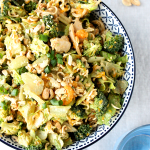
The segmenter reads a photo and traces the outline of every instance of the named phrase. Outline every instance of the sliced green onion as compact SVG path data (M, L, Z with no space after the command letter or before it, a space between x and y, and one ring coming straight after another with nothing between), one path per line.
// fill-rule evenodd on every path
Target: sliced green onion
M51 54L49 53L47 53L47 57L50 58L51 56Z
M1 106L3 110L7 110L8 108L8 106L6 102L4 101L3 100L0 104L0 106Z
M18 89L13 89L11 93L12 96L17 96L19 92Z
M52 53L47 53L47 57L51 59L52 61L55 57L55 52L53 51L50 52Z
M48 74L49 73L51 72L50 67L48 65L44 70L44 72Z
M1 53L0 54L0 59L2 59L4 55Z
M55 106L59 106L63 105L63 101L61 100L52 99L51 101L50 99L51 104Z
M52 61L55 57L55 52L53 51L51 51L50 58Z
M63 66L63 60L60 58L57 59L58 64L62 64Z
M40 34L39 37L39 39L45 42L48 42L48 38L50 38L46 35Z
M56 54L56 57L57 59L60 58L62 59L64 57L60 54Z
M1 87L0 88L0 93L3 94L8 94L8 92L3 86Z
M24 67L22 67L18 69L20 75L23 73L27 72L28 70Z
M47 108L47 104L45 103L43 103L42 106L43 109L46 109Z
M57 61L58 60L55 59L51 60L51 63L53 67L55 67L57 63Z

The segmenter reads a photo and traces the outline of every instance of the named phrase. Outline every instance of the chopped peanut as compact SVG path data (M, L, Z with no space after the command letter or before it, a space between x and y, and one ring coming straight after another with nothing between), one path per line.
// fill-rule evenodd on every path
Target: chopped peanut
M43 91L42 96L43 99L48 99L49 98L50 90L47 88L46 87Z

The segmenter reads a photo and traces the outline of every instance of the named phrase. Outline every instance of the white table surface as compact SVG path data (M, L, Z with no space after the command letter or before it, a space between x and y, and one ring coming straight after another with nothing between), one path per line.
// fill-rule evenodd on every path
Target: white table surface
M113 148L115 144L119 137L128 132L138 127L146 124L150 124L150 112L149 114L150 106L150 91L149 93L150 87L150 54L150 6L150 0L139 0L141 1L141 5L140 7L134 6L130 7L126 7L122 4L121 0L103 0L114 12L119 18L123 24L126 29L128 33L134 49L136 64L136 78L133 95L127 109L123 116L114 128L104 137L96 143L89 147L84 149L85 150L113 150ZM11 150L13 149L9 147L0 142L0 150Z

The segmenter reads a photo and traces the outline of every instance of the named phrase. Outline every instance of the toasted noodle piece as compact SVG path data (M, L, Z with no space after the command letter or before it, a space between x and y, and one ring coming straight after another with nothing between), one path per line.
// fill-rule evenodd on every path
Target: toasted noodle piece
M104 22L103 24L102 20L98 19L100 20L93 20L92 23L98 25L98 27L101 33L105 31L106 30L105 27Z
M131 0L131 2L133 5L140 6L141 4L139 0Z
M97 125L97 119L94 113L91 113L88 117L89 124L93 127L96 127Z
M66 94L66 90L64 88L60 88L56 90L55 89L55 94L59 96L60 98L62 94L63 95Z
M122 0L122 3L126 6L131 6L132 5L131 0Z
M38 6L36 10L35 11L35 12L43 17L44 16L46 16L50 14L54 16L57 16L58 10L59 9L55 6L52 6L41 3L43 1L40 0L38 4ZM45 10L43 9L48 8Z
M72 8L71 11L71 12L74 17L78 17L81 18L86 15L88 14L88 9L75 8L77 9Z

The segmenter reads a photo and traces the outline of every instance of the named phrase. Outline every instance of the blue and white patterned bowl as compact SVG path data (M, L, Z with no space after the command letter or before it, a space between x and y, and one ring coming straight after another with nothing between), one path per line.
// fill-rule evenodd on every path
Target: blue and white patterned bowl
M87 137L84 139L80 141L78 141L64 149L65 150L77 150L82 149L94 143L99 140L107 134L116 124L122 116L126 109L128 105L133 91L135 76L135 65L134 54L132 46L130 40L126 31L122 24L115 14L113 13L111 9L102 2L101 3L98 7L93 13L95 17L95 19L99 19L100 16L107 28L115 34L122 34L120 35L124 36L125 42L123 50L123 55L127 54L128 58L128 62L127 62L125 70L125 74L123 78L124 79L127 81L128 81L128 87L123 96L124 98L124 102L122 108L116 113L114 117L111 118L110 122L110 126L102 125L97 127L96 131L92 133ZM18 150L22 150L21 146L10 136L2 136L4 137L0 137L0 141L9 146L13 148Z

